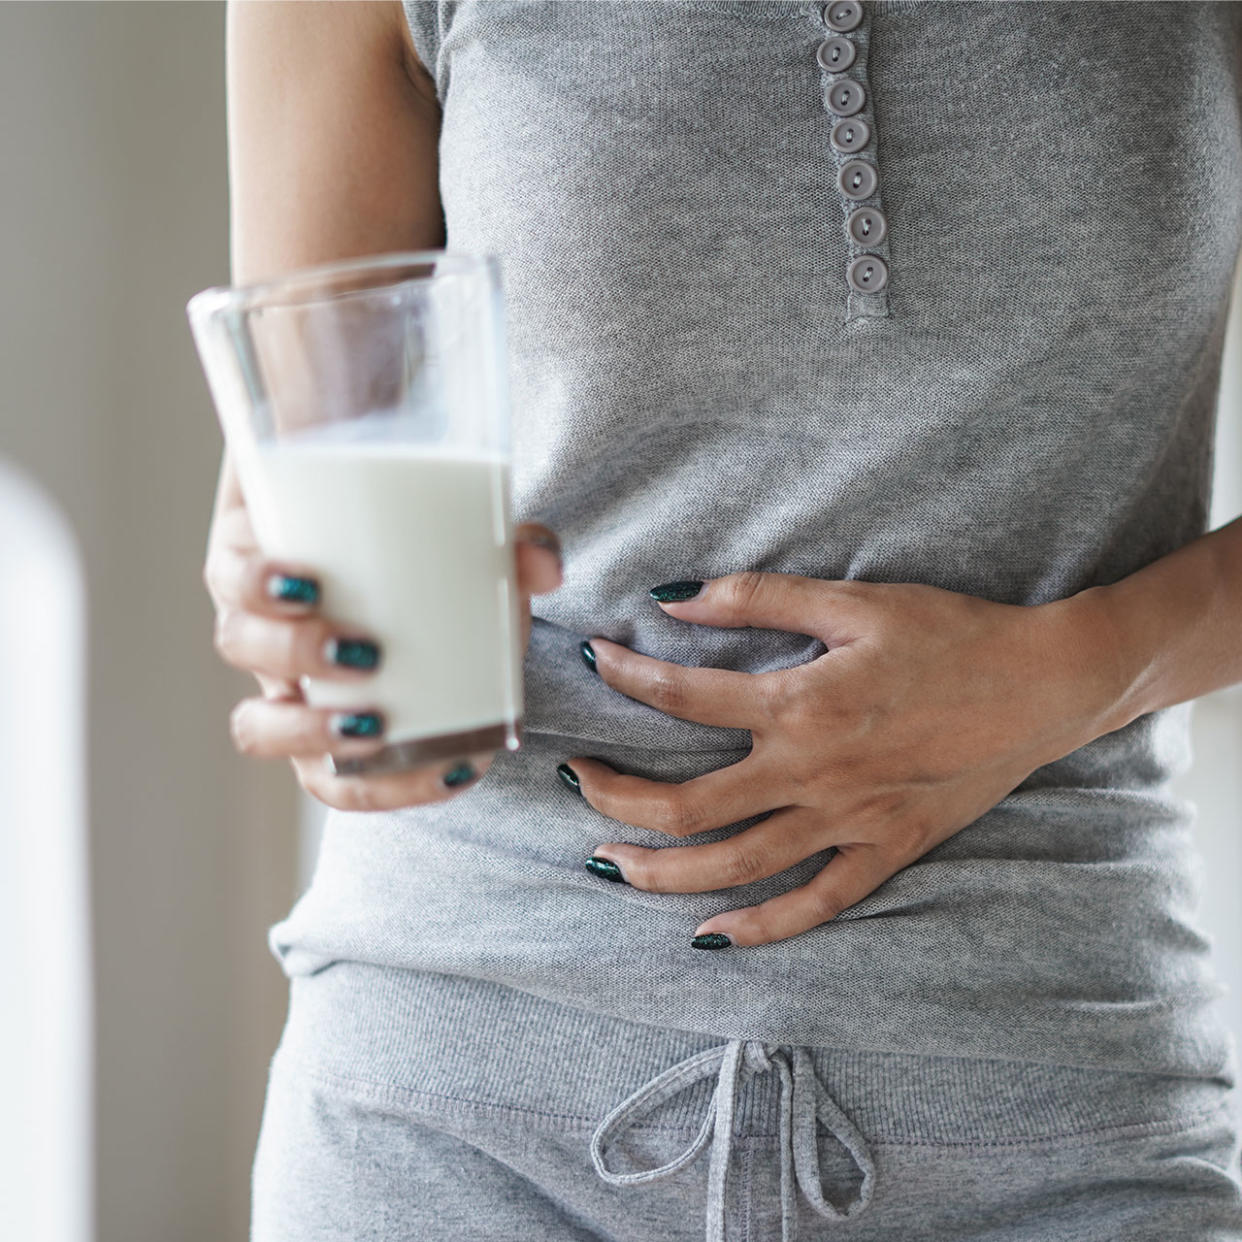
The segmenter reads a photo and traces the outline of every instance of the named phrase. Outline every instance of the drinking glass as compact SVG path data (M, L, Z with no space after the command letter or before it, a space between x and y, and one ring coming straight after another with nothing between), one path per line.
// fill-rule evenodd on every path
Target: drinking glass
M503 291L498 257L443 249L383 255L296 271L261 283L201 291L186 306L190 325L262 554L312 567L320 580L322 613L336 624L363 632L380 643L381 662L367 681L302 678L301 687L310 706L344 710L378 708L387 721L385 749L362 759L332 760L336 773L390 772L483 749L519 749L523 703L521 631L510 505L509 413Z

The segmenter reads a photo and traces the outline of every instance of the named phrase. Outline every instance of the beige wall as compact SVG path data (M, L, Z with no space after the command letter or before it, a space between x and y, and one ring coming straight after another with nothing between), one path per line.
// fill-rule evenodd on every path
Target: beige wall
M266 1068L284 1014L284 980L265 949L264 928L287 909L294 887L295 786L286 768L264 766L235 757L227 736L227 710L253 683L222 668L211 649L211 608L199 576L221 442L184 319L183 302L198 288L227 280L227 200L224 133L223 4L0 4L0 451L31 471L65 507L85 553L90 605L90 811L98 1010L99 1242L238 1242L246 1236L247 1181Z

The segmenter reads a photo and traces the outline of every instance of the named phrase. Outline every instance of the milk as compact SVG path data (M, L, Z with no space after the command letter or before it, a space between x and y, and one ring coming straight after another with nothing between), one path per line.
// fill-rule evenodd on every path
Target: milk
M311 706L344 709L378 708L385 713L389 743L450 734L518 720L522 713L521 621L508 527L509 466L506 458L458 447L378 441L355 443L298 438L261 444L246 462L242 480L258 542L267 556L302 563L316 572L322 586L321 611L347 635L370 636L382 646L377 671L349 681L303 678L303 692Z

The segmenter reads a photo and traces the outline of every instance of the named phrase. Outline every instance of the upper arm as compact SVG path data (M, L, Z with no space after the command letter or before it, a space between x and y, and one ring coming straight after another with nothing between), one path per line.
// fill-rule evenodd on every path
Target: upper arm
M431 80L412 52L401 4L395 0L230 0L228 11L228 126L233 280L244 283L293 268L386 251L437 248L445 243L438 185L439 108Z

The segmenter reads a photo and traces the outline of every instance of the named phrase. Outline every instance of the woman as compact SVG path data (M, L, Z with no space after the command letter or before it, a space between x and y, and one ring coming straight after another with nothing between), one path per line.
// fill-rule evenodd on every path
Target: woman
M1242 1239L1231 1051L1207 947L1193 923L1189 807L1171 796L1193 697L1242 679L1242 521L1204 534L1222 338L1242 232L1241 13L1234 5L835 3L486 3L239 5L230 11L230 133L236 280L365 253L445 246L500 254L508 299L521 589L539 600L529 630L524 747L396 776L333 777L323 758L381 744L340 738L296 693L301 673L355 677L366 710L366 671L326 667L313 568L263 562L225 462L207 565L223 658L258 675L264 694L239 705L232 726L244 752L289 757L304 788L332 807L313 885L271 937L292 989L255 1164L254 1238L694 1239L749 1238Z

